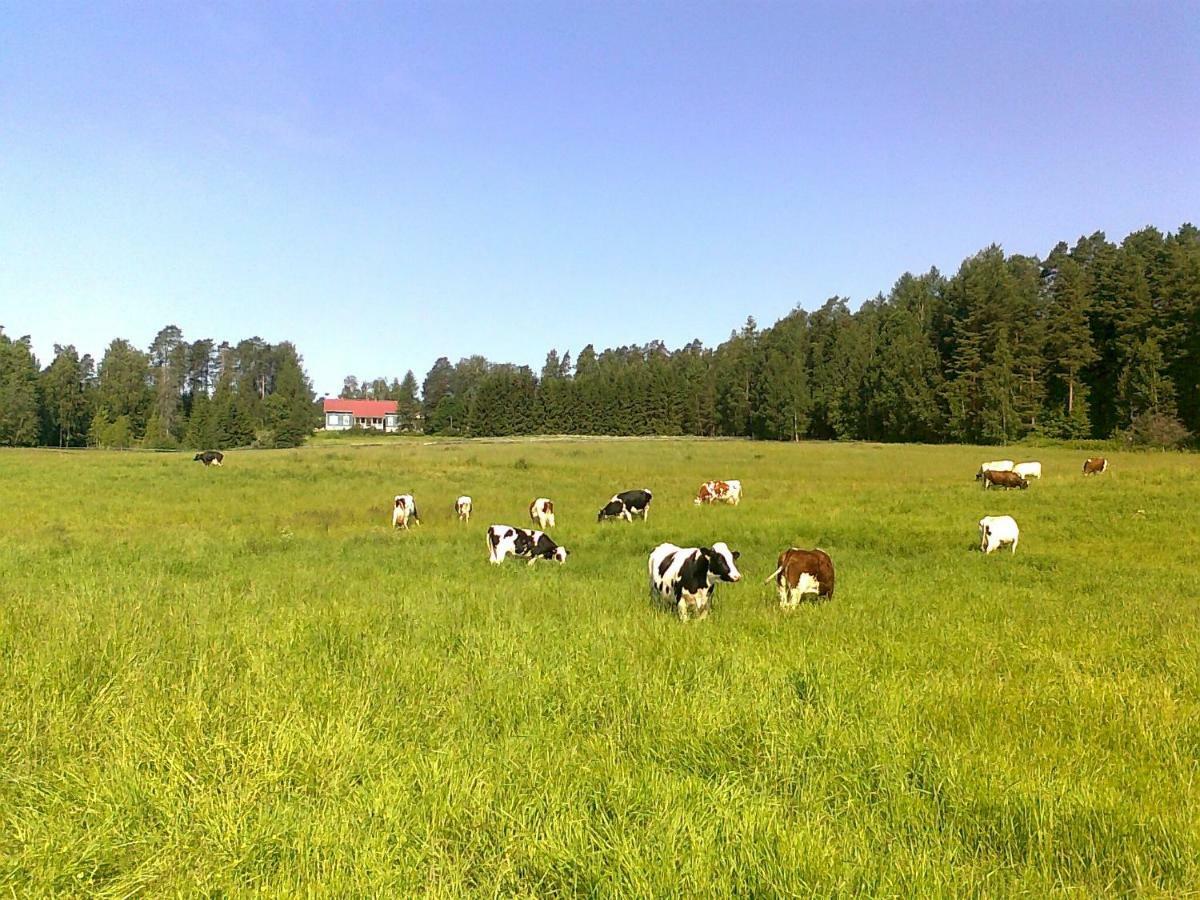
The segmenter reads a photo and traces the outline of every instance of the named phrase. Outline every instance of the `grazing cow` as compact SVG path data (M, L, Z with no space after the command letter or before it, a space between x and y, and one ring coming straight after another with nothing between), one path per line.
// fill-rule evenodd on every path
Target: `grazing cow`
M201 461L206 468L211 465L222 466L223 458L223 454L219 451L206 451L195 454L194 461Z
M980 550L988 555L1003 544L1010 544L1012 553L1016 550L1019 537L1019 531L1016 521L1010 516L987 516L979 521L980 535Z
M454 508L460 522L469 523L472 510L472 498L465 495L460 497L456 500Z
M741 483L737 479L727 481L708 481L701 485L694 501L695 505L710 504L718 502L724 502L736 506L740 502L741 492Z
M490 563L500 565L508 554L529 560L529 565L533 565L538 559L554 560L563 563L569 554L566 548L558 545L542 531L518 528L506 525L492 525L487 530L487 543Z
M615 495L611 499L599 512L597 521L620 518L631 522L634 515L641 515L644 521L648 518L648 508L652 499L652 493L647 489L625 491Z
M554 503L548 498L537 498L529 505L529 515L532 522L540 529L544 530L555 526Z
M787 608L796 606L805 595L815 595L816 599L823 597L832 599L835 584L833 563L827 553L821 549L807 550L790 548L781 553L777 562L777 568L767 581L774 579L777 585L781 607Z
M1084 475L1100 474L1106 471L1108 463L1107 458L1098 457L1096 458L1089 458L1084 462L1082 471Z
M409 494L396 495L394 499L394 507L392 517L393 528L401 528L408 529L410 519L420 525L420 520L413 496Z
M1026 479L1012 471L986 471L983 477L983 486L985 490L993 486L1009 489L1013 488L1022 489L1027 489L1029 485Z
M701 619L708 614L718 581L737 582L742 577L734 562L741 554L737 551L731 551L724 542L716 542L711 547L682 548L670 543L660 544L650 555L648 565L651 595L676 611L681 621L686 621L691 615Z
M1012 471L1027 480L1035 477L1039 479L1042 477L1042 467L1040 462L1023 462L1014 466Z
M994 472L1011 471L1014 467L1014 462L1011 460L1000 460L996 461L982 463L975 477L978 480L982 480L986 472L992 471Z

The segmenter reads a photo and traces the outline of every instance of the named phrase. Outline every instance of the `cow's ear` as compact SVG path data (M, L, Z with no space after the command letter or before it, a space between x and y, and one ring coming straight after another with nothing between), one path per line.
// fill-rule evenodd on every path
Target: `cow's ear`
M732 556L734 560L738 559L740 556L740 551L732 551Z

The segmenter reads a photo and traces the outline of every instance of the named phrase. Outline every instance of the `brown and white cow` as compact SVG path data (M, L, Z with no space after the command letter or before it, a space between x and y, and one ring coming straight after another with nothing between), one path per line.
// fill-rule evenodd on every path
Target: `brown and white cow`
M727 481L708 481L701 485L694 501L695 505L710 504L720 502L728 503L735 506L740 502L741 492L741 483L737 480L729 480Z
M833 563L828 554L820 549L807 550L790 548L780 554L775 572L766 581L776 580L780 604L784 608L794 608L806 595L814 595L818 598L832 599L835 583Z
M1014 472L1010 471L989 471L984 472L983 479L983 486L985 490L993 486L1008 489L1026 489L1030 486L1027 480Z
M1108 463L1107 459L1102 457L1090 458L1085 460L1082 471L1085 476L1095 474L1099 474L1106 471Z
M550 499L542 497L532 501L529 507L529 516L531 520L541 531L555 526L554 504Z

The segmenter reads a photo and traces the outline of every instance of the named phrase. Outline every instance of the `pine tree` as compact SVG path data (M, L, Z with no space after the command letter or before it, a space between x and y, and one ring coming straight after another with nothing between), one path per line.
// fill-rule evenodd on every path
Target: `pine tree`
M0 328L0 446L34 446L38 443L42 427L38 379L39 367L32 353L30 338L26 336L14 341L8 338Z
M55 361L40 375L40 389L43 403L45 422L43 442L61 447L79 446L85 443L90 424L91 410L85 366L73 345L64 347L55 344Z

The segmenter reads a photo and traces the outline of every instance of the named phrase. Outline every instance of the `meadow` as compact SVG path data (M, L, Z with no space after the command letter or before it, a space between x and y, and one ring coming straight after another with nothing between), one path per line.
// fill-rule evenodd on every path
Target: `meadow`
M230 451L223 468L206 470L188 454L0 451L0 893L12 895L651 896L1180 896L1200 892L1200 540L1200 459L1191 455L1111 453L1106 475L1082 478L1080 450L678 440L328 444L292 451ZM666 539L685 546L723 540L741 552L742 583L720 586L711 617L684 625L650 605L645 565L649 549ZM567 564L488 566L483 532L489 523L527 524L526 505L536 495L554 498ZM767 578L787 545L828 549L839 574L834 601L781 613ZM1042 460L1046 476L1025 492L983 492L972 476L981 460L1010 456ZM649 522L596 524L596 511L614 491L637 486L655 492ZM1022 528L1018 552L978 553L978 518L1009 513ZM743 480L741 507L693 507L696 485L711 477ZM390 530L391 495L414 492L425 524L407 533ZM460 492L474 497L475 519L460 527L450 509Z

